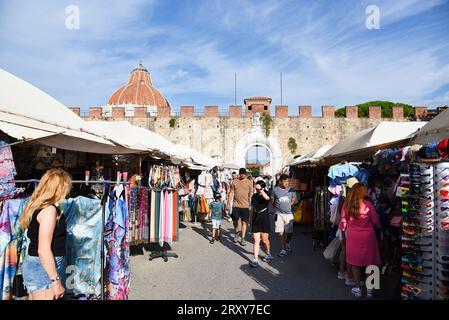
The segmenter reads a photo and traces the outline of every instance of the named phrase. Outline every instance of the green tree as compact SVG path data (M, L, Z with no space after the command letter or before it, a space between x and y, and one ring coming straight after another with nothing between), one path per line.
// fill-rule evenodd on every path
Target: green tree
M358 116L361 118L367 118L369 115L369 106L380 106L382 111L382 117L387 118L392 118L392 107L402 107L404 111L404 117L410 117L413 113L413 107L410 105L402 103L398 103L387 101L382 101L372 101L356 105L358 108ZM335 117L346 117L346 108L340 108L335 111Z
M170 128L174 128L176 124L176 120L175 118L171 118L169 121Z

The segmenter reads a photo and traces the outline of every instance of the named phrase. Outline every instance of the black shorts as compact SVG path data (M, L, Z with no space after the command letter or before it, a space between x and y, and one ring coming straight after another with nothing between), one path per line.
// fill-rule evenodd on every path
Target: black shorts
M252 232L255 233L260 233L258 232L265 233L270 233L271 231L271 227L270 214L266 213L259 213L254 215L252 222Z
M233 221L237 221L240 219L244 222L246 222L246 224L249 220L249 216L250 216L249 212L249 208L236 208L234 207L232 212L231 217Z

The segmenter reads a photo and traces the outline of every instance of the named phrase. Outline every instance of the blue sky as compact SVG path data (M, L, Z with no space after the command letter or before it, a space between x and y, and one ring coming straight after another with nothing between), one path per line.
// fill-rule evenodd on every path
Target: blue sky
M449 103L449 0L403 1L398 0L370 1L263 1L174 0L84 1L0 1L0 67L32 83L68 106L90 107L104 105L111 94L128 80L129 73L141 60L150 71L154 85L161 90L176 111L182 105L194 105L199 112L206 105L218 105L223 112L234 102L234 73L237 72L237 102L243 105L243 98L251 96L270 96L273 100L272 105L280 104L279 73L283 72L283 103L290 105L290 114L297 114L297 105L312 105L317 115L322 105L342 106L380 99L434 107ZM380 30L369 30L365 27L366 7L372 3L380 8ZM80 10L80 30L68 30L65 26L66 6L76 4Z

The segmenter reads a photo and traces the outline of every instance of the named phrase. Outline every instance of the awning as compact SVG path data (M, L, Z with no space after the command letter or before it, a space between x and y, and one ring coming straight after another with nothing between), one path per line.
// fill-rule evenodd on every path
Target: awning
M34 141L48 146L75 151L109 154L123 154L138 153L138 150L131 150L88 132L89 128L86 122L55 99L27 82L1 69L0 70L0 130L17 139L27 141Z
M68 150L93 153L106 154L128 154L139 153L140 151L127 148L115 144L107 140L89 133L67 129L28 118L25 116L10 114L0 110L0 130L4 132L8 135L19 140L34 142L48 146Z
M191 158L191 163L184 163L189 167L197 166L199 165L204 167L207 169L211 169L216 166L217 166L221 165L216 160L209 156L201 153L193 149L183 145L179 144L175 144L175 148L174 149L175 153L181 155L185 157L186 156Z
M374 128L366 129L352 135L336 144L326 152L323 156L318 159L319 164L327 165L337 163L343 160L350 161L361 161L366 159L377 151L381 149L392 147L399 147L407 145L414 133L426 124L426 122L395 122L383 121Z
M94 132L102 136L107 137L120 144L130 148L144 152L157 154L163 157L178 161L184 161L189 158L175 153L175 145L167 139L151 131L131 124L127 121L88 121L89 125Z
M316 150L314 150L302 156L297 158L292 162L288 165L290 166L303 165L309 164L313 161L318 159L326 153L329 149L333 147L333 145L326 145Z
M236 164L228 163L220 165L221 168L228 169L232 169L236 170L240 169L240 166Z
M411 141L410 145L417 144L425 145L426 144L435 141L440 141L446 138L449 138L449 108L439 114L431 120L416 133Z

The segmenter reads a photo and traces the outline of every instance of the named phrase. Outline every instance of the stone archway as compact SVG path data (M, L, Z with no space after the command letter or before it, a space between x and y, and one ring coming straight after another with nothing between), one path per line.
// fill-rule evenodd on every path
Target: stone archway
M245 167L246 163L246 153L249 148L255 145L260 145L267 148L270 154L270 163L272 172L272 176L282 169L282 155L280 147L277 141L271 136L267 138L261 130L252 130L238 141L235 148L234 159L234 163L241 167Z

